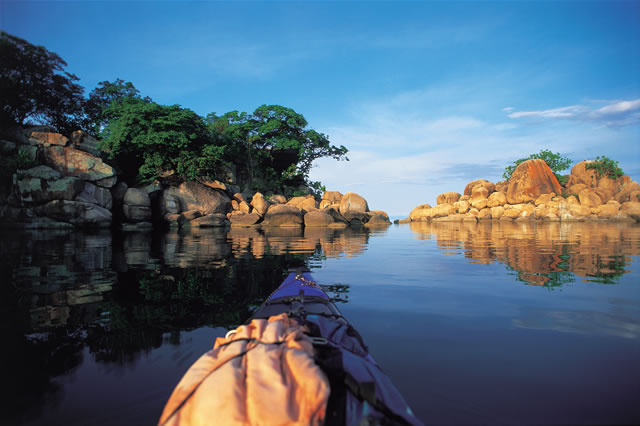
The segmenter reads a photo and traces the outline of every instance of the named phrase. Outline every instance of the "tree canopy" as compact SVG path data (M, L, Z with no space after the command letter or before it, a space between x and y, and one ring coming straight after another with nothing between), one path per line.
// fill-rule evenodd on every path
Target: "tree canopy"
M107 124L101 132L101 146L108 158L116 160L127 180L132 181L148 181L163 175L172 174L181 178L191 180L215 177L219 167L223 164L224 146L216 145L210 135L203 119L191 110L183 108L178 105L165 106L143 99L132 97L127 97L111 103L102 113Z
M328 136L308 128L308 124L304 116L289 108L278 105L262 105L251 114L234 111L218 117L212 114L208 115L209 128L219 136L230 149L229 153L237 160L244 159L242 163L246 165L246 171L251 181L263 181L269 186L280 186L288 184L310 184L308 176L314 160L323 157L328 157L340 160L348 160L346 156L348 151L346 147L331 145Z
M519 165L525 161L532 159L540 159L544 160L554 173L561 184L564 184L566 180L564 176L559 175L559 172L567 169L572 164L572 160L567 157L562 156L560 153L554 153L549 150L542 150L538 153L532 154L527 157L516 160L513 165L507 166L502 178L509 179L517 167Z
M107 125L107 119L105 112L112 102L130 98L143 99L144 101L151 102L151 98L147 97L142 98L138 89L130 82L126 82L121 79L117 79L113 82L105 81L100 82L96 88L92 90L84 104L85 120L84 125L87 130L96 136Z
M0 31L0 101L2 122L23 125L30 120L52 126L62 131L69 131L79 128L82 115L83 97L84 88L76 83L78 77L64 70L67 64L60 56L41 46L36 46L16 36Z
M205 119L189 109L177 105L167 106L155 103L148 97L143 97L134 85L121 79L100 82L85 100L83 96L84 90L77 82L78 77L64 70L67 64L60 56L41 47L0 30L0 124L24 125L28 123L47 124L66 134L81 128L102 139L100 145L108 159L115 160L128 182L145 181L169 175L185 180L217 177L224 165L234 164L240 176L256 190L282 190L285 186L298 187L305 184L316 189L320 187L320 182L309 182L308 176L314 161L322 156L346 161L347 147L331 145L328 136L309 128L304 116L289 108L278 105L262 105L251 114L234 111L219 116L210 113Z

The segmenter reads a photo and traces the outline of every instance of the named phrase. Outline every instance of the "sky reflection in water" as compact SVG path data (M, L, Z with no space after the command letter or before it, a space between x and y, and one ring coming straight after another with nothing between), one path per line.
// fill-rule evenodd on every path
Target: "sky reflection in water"
M255 229L201 230L160 233L88 234L53 231L6 233L0 238L1 275L13 278L2 286L4 338L10 348L9 363L18 374L12 420L32 424L68 424L153 423L181 375L226 329L244 321L255 307L277 286L290 266L309 264L316 279L341 301L340 308L362 334L372 353L425 423L577 423L639 423L640 411L635 401L640 389L640 289L637 269L640 252L640 226L633 224L510 224L422 223L371 230L336 230L320 229L259 231Z

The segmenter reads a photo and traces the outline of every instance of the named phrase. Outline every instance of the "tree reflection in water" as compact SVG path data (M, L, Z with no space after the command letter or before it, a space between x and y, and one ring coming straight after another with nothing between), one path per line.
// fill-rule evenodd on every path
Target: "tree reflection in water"
M142 232L112 233L105 232L87 233L51 231L6 232L0 240L0 274L12 280L2 287L2 338L5 345L11 348L3 365L12 371L4 377L20 378L12 386L12 398L9 410L12 421L21 422L40 417L42 410L60 401L62 388L54 378L70 374L81 364L85 347L97 362L124 365L136 362L141 355L165 344L180 345L182 332L206 326L232 328L244 322L286 276L289 268L306 265L312 268L328 257L353 256L366 250L368 231L321 229L275 229L264 231L253 228L183 230L165 233ZM348 284L331 284L326 289L336 301L347 302Z
M629 271L624 270L631 261L631 256L637 255L638 249L636 243L640 237L640 226L627 223L509 223L488 221L479 223L451 222L419 222L410 224L411 230L420 239L435 239L438 245L449 254L453 254L451 248L461 248L466 258L475 263L503 263L516 279L526 284L554 288L576 282L576 277L582 277L582 281L606 284L615 284L622 275Z

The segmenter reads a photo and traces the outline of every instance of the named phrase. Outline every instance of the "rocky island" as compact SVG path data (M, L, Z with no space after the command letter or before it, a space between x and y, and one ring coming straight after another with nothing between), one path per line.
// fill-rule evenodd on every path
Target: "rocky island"
M598 161L583 161L576 164L569 175L564 177L566 182L562 185L547 163L541 159L530 159L521 163L517 166L508 180L495 183L483 179L475 180L467 184L462 194L455 192L448 192L438 195L435 206L423 203L412 210L408 218L397 221L401 223L435 221L465 221L474 222L487 220L512 221L574 221L597 220L640 221L640 185L628 176L622 176L614 178L600 172L595 166Z

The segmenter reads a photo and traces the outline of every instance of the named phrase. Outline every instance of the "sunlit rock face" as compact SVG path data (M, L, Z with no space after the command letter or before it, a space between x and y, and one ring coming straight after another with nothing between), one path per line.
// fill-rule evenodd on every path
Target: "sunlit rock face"
M296 207L288 205L271 205L267 211L264 218L264 225L269 226L280 226L287 227L291 226L293 227L302 226L303 222L303 216L301 211Z
M516 168L508 182L507 193L507 201L511 204L520 203L534 200L542 194L554 193L559 195L562 191L562 188L549 166L543 160L537 159L532 159L522 163Z
M349 212L360 212L364 213L369 211L369 207L367 201L361 196L355 193L349 192L342 197L340 203L340 207L339 209L341 214L344 215Z
M196 182L185 182L178 186L171 186L165 190L165 194L174 196L180 202L180 211L198 210L204 215L208 214L219 213L225 214L231 211L231 198L223 192Z
M461 194L456 192L447 192L441 194L437 196L436 201L437 205L444 204L453 204L459 201Z

